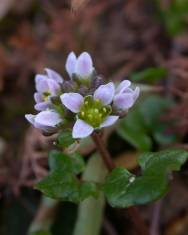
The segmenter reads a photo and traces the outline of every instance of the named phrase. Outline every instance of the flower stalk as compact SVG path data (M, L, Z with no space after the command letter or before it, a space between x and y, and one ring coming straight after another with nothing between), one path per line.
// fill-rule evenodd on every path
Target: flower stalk
M100 135L100 133L95 132L92 134L92 138L95 144L97 149L101 155L101 157L102 157L105 164L108 170L111 171L115 168L115 165L111 158L109 153L107 149L104 144Z

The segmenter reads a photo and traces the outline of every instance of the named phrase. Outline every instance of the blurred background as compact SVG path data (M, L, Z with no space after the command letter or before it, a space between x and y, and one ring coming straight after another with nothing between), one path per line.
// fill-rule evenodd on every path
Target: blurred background
M66 57L71 50L78 54L83 51L88 51L92 56L96 69L107 80L120 81L128 77L133 83L141 84L143 90L141 98L134 111L130 113L125 121L121 122L116 132L112 130L106 139L110 150L117 165L122 165L134 172L138 172L136 159L138 152L147 151L155 151L176 145L188 150L188 55L188 0L182 0L49 0L0 0L0 166L0 235L46 235L50 234L55 235L132 235L136 234L128 216L115 209L93 202L86 205L84 211L85 217L90 216L90 221L85 221L85 230L84 234L75 229L78 219L78 206L71 203L59 203L41 196L39 192L33 189L36 182L46 175L48 170L47 153L50 147L51 139L43 136L36 130L29 126L24 117L25 113L33 113L34 74L43 72L45 67L51 68L62 74L63 78L68 78L64 68ZM181 173L174 177L170 192L166 197L159 202L139 208L154 235L188 235L188 184L187 180L188 168L186 164ZM94 151L93 145L89 143L88 147L80 150L84 157ZM98 214L92 212L98 209L104 210L103 216L95 223ZM46 232L31 233L35 228Z

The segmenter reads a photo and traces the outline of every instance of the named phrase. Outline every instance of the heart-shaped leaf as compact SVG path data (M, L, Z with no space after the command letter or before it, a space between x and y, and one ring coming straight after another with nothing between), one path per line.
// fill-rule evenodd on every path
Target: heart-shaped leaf
M188 157L188 152L181 150L174 150L162 151L160 152L143 154L139 159L139 163L143 171L142 175L137 177L133 175L123 168L115 168L107 178L103 188L105 194L110 204L114 207L128 207L133 205L142 204L148 203L156 200L163 196L168 190L168 174L173 171L178 171L185 162Z

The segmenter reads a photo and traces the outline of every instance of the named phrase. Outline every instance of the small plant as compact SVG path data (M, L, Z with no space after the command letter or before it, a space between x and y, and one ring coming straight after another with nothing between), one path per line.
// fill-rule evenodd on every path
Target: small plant
M158 199L165 195L168 190L169 173L179 170L186 160L188 156L186 151L179 149L174 149L157 152L145 152L139 157L138 162L143 174L138 176L131 173L124 168L115 166L105 145L101 134L103 129L113 125L121 119L121 123L117 130L122 137L131 140L133 144L143 150L149 150L150 146L148 140L149 138L145 132L146 127L150 131L154 131L154 138L159 139L159 130L155 130L149 123L144 123L142 130L136 129L139 121L144 120L144 115L155 121L156 109L150 113L146 114L146 110L138 115L141 119L135 118L134 113L141 111L136 109L128 115L129 110L133 107L140 94L140 87L133 89L129 80L124 80L117 85L112 82L106 83L96 71L93 65L93 61L88 53L84 52L78 58L72 51L68 56L65 67L70 79L65 80L57 73L50 69L46 69L46 75L37 74L35 78L36 89L37 91L34 95L35 103L35 109L39 112L35 115L27 114L26 119L35 127L42 130L42 132L49 135L55 134L57 150L51 151L49 156L50 173L35 186L48 197L60 200L78 203L91 196L97 198L100 192L103 192L111 206L133 210L130 214L136 226L140 226L143 234L149 234L146 227L140 218L140 225L137 224L138 213L136 209L130 207L136 205L149 203ZM91 136L108 170L108 174L106 178L103 182L97 182L80 180L79 174L84 172L86 163L80 155L74 152L72 146L79 145L81 139L85 138ZM165 104L160 100L160 111ZM145 145L143 145L142 138L147 140ZM128 114L127 123L123 122ZM159 99L154 98L157 103ZM157 122L156 126L161 128ZM72 151L67 151L67 148Z

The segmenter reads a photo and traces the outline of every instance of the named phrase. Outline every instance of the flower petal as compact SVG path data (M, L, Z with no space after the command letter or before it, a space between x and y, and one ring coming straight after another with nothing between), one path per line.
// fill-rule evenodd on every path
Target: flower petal
M48 82L49 78L48 80L47 77L43 76L45 77L45 79L41 79L36 82L36 89L39 93L48 92L49 91L49 87Z
M45 101L43 102L42 102L35 104L34 109L35 107L35 110L39 111L43 111L50 107L50 102L46 101Z
M35 121L36 115L28 114L26 114L25 117L34 127L40 129L45 130L46 129L44 125L36 124Z
M49 127L54 127L62 121L62 120L59 114L55 112L50 110L45 110L47 111L43 111L37 114L35 118L35 124L38 125Z
M73 52L69 53L69 54L67 58L65 66L66 70L70 77L72 77L72 75L75 71L75 68L77 60L76 56L74 52Z
M27 120L28 121L33 125L34 125L35 121L35 115L30 114L26 114L25 117Z
M35 76L35 83L37 84L39 82L47 79L47 76L46 75L38 74Z
M47 68L45 70L49 78L57 82L58 83L63 83L63 79L60 74L59 74L55 71L51 69Z
M134 102L133 94L129 93L130 94L123 93L121 93L117 95L114 98L114 100L113 104L116 109L126 110L127 109L131 108L133 106Z
M128 80L123 80L118 86L116 89L116 94L119 93L121 93L125 91L131 84L132 83Z
M111 115L112 116L108 116L105 120L100 126L100 128L107 127L113 125L119 118L119 116L115 116Z
M60 96L61 101L65 106L68 109L74 113L78 113L82 104L83 104L84 99L83 96L77 93L65 93Z
M115 88L113 83L112 82L108 83L109 84L99 86L99 88L95 91L94 95L94 99L98 99L101 100L104 105L107 105L111 103L113 99L115 91Z
M58 95L59 90L60 92L60 87L59 82L58 84L55 80L49 79L47 79L48 89L49 89L48 92L50 92L50 95L54 96Z
M134 102L135 101L136 101L140 94L140 88L138 87L136 87L133 93Z
M78 58L76 64L75 73L84 78L85 77L87 77L92 73L93 69L93 64L91 56L86 52L83 52Z
M82 120L78 119L75 123L73 127L73 131L72 134L73 138L84 138L90 135L94 130L94 128Z
M42 97L40 93L36 92L34 94L34 99L36 103L42 102Z

